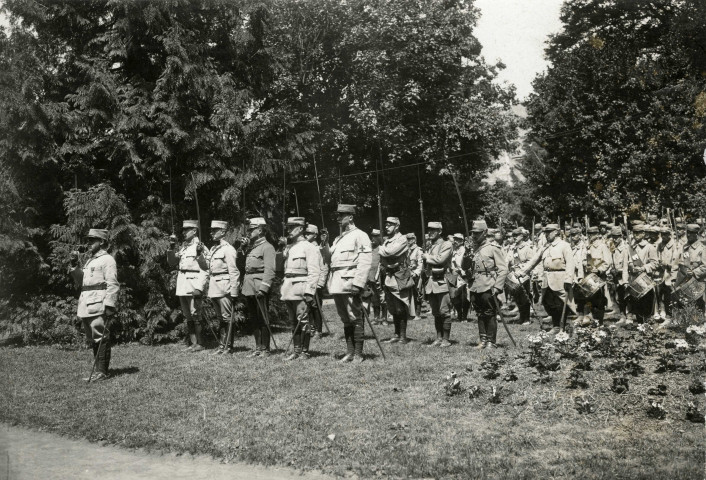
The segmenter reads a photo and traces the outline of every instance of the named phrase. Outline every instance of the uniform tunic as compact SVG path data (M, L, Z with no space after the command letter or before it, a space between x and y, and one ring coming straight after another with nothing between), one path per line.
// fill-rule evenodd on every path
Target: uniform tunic
M209 265L208 272L209 286L207 295L211 298L215 298L224 297L229 295L233 298L238 297L239 281L239 272L236 265L237 255L235 248L222 238L217 246L212 247L207 256Z
M426 261L426 270L427 282L425 286L425 293L428 295L432 294L449 293L449 287L446 279L445 274L449 272L451 265L451 260L453 249L451 242L445 241L440 237L429 249Z
M344 294L350 294L353 286L364 289L371 266L372 256L371 242L367 234L356 227L352 227L337 237L330 248L331 256L330 273L328 281L328 290L331 295Z
M682 254L682 250L679 244L670 238L669 242L663 244L661 249L658 251L660 264L663 271L663 281L665 285L670 286L676 281L679 261Z
M394 297L403 305L400 305L393 300L387 302L389 311L394 315L406 315L414 316L415 312L413 298L413 283L412 274L409 268L408 261L408 245L406 237L397 232L393 237L387 238L379 248L382 269L384 272L384 287L386 294Z
M679 264L689 269L691 269L696 280L702 282L706 281L706 247L701 241L697 240L690 245L685 245L682 252Z
M627 245L625 241L621 241L620 245L616 246L611 256L612 256L611 272L613 277L613 282L617 285L625 285L629 282L628 271L629 255Z
M208 276L205 258L197 253L197 247L199 244L199 239L195 236L188 244L184 244L178 251L170 250L167 253L167 259L169 264L173 266L178 265L178 272L176 288L176 296L193 296L194 290L204 291L208 282Z
M288 301L300 301L304 299L304 295L308 295L315 296L320 279L322 259L318 247L307 241L303 238L299 238L289 249L285 258L285 268L284 272L285 276L281 288L281 300Z
M469 289L471 293L480 293L495 289L502 291L508 272L508 266L505 254L502 251L494 242L486 240L474 253L473 261L474 265L473 272L473 279Z
M248 253L246 259L245 274L242 289L243 296L254 296L258 290L267 294L275 277L275 251L273 246L264 238L260 238L252 244L252 248Z

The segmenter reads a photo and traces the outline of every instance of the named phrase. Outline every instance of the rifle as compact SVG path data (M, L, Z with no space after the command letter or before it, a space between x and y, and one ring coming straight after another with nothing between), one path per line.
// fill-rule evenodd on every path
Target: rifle
M321 225L322 229L325 227L324 220L321 197L318 172L317 168L315 152L313 154L313 159L317 189L319 206L320 213L321 219Z
M461 193L459 185L457 180L455 171L452 169L450 169L461 208L464 221L464 225L465 229L466 237L470 237L470 233L467 219L466 212Z
M376 165L375 163L376 173L376 183L378 206L378 215L379 227L381 239L384 238L383 222L382 217L381 197L379 183L379 175L378 162L376 158ZM380 145L379 148L380 163L382 163L382 153Z
M201 221L199 203L198 199L197 188L195 178L193 172L191 173L193 184L194 182L194 196L196 205L197 217L198 233L200 241L201 240L203 239L201 225Z
M418 184L419 200L420 208L421 226L422 240L422 244L425 245L425 224L423 204L421 185L420 173L420 169L418 164L417 169Z

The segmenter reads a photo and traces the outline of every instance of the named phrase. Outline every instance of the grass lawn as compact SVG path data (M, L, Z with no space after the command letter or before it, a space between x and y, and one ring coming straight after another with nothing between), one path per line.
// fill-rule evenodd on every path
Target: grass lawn
M48 347L0 348L0 420L131 448L209 454L220 459L318 469L339 476L411 478L658 478L683 479L704 477L704 425L686 420L688 405L704 395L692 395L687 386L703 377L704 353L686 354L683 370L654 373L664 349L669 336L620 331L619 345L646 353L638 362L645 370L630 377L628 393L611 392L613 377L625 375L611 370L614 359L593 351L592 369L583 373L588 388L569 389L567 380L577 360L562 357L559 370L540 375L530 364L527 335L538 328L510 325L519 348L512 348L501 326L498 340L506 347L488 353L470 347L478 339L476 323L454 323L451 337L459 342L447 349L427 348L433 332L432 318L410 323L411 345L386 347L388 361L382 362L373 339L366 342L367 361L360 365L336 363L344 348L341 325L333 308L324 307L334 334L312 344L313 359L285 364L282 354L265 359L245 358L254 341L248 336L237 340L238 353L228 357L185 353L182 345L159 346L123 345L114 348L111 381L88 385L80 380L90 371L89 352ZM663 420L647 416L650 399L661 401L667 414ZM461 387L447 392L445 376L457 371ZM648 395L647 390L660 384L667 385L666 397ZM575 399L580 395L592 411L579 414ZM377 327L378 335L389 338L393 327ZM281 349L289 338L284 331L275 336ZM489 374L488 357L497 368L496 379ZM493 397L493 385L501 392ZM477 385L482 391L471 395Z

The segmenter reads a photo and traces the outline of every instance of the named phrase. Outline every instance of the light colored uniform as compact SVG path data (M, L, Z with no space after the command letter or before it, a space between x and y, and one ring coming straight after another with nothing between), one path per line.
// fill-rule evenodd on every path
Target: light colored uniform
M309 295L314 296L320 280L322 259L321 255L317 246L309 242L305 238L300 237L297 242L291 245L285 258L285 276L280 291L282 301L304 301L304 295Z
M221 321L228 323L232 321L232 299L237 298L239 287L239 272L236 265L237 253L234 247L222 238L219 243L211 248L207 255L208 265L209 263L208 274L209 283L208 292L208 296L211 300Z
M172 250L168 250L167 255L167 261L172 266L178 265L178 272L176 288L176 294L179 298L181 308L187 323L191 323L198 319L200 314L201 298L192 297L195 289L204 292L208 283L207 262L203 255L197 254L197 247L199 244L199 239L195 236L190 243L183 245L178 251Z
M98 342L103 338L105 323L105 306L115 308L120 285L117 279L117 269L115 259L102 248L84 264L83 268L76 267L69 273L77 286L81 286L81 292L78 302L77 316L82 320L87 343Z
M383 243L379 248L380 261L384 271L384 287L386 294L394 297L402 303L406 311L399 311L398 306L400 306L390 299L387 300L388 310L394 315L400 315L405 314L413 317L415 314L415 310L413 298L413 281L410 269L408 263L408 245L406 237L398 232L394 236L385 239Z
M629 255L626 242L623 240L614 250L611 255L612 259L613 282L617 285L626 285L629 280L628 271Z
M410 269L414 277L418 279L421 275L423 268L423 252L421 248L417 245L413 245L411 249L408 250L409 254L409 263Z
M334 298L340 318L345 325L357 322L362 322L362 303L359 296L351 296L353 286L364 289L367 281L372 259L372 249L370 240L367 234L353 225L335 239L330 249L331 255L330 273L327 286L329 292Z
M682 254L682 247L673 239L671 237L668 243L662 245L662 248L658 251L660 264L664 272L663 275L663 280L664 284L671 287L676 280L677 276L679 261Z

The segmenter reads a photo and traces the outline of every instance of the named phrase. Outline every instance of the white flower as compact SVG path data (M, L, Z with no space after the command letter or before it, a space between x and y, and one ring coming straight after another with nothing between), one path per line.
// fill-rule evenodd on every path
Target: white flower
M647 327L647 325L645 324L640 324L637 326L637 330L643 333L646 331Z
M675 342L675 346L677 350L687 350L690 348L688 343L686 340L682 339L677 339Z
M554 337L555 342L560 343L564 343L568 341L569 339L569 334L565 332L560 332Z
M686 333L688 334L692 334L700 336L706 336L706 326L701 326L691 325L686 329Z

